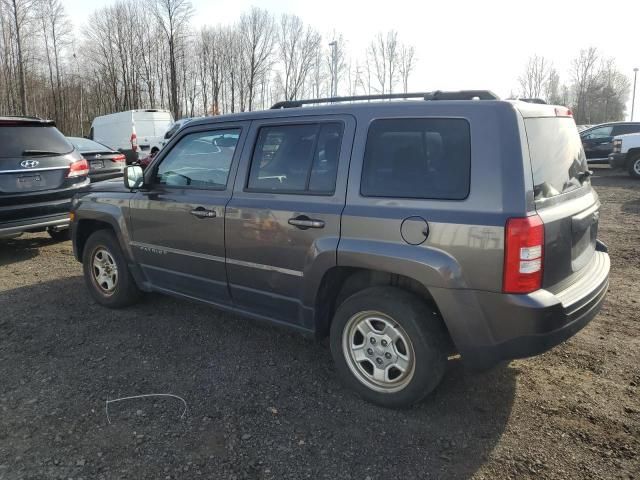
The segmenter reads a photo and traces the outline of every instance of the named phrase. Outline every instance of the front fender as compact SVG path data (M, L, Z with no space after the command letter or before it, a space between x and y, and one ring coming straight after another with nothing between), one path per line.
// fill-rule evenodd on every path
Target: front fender
M94 194L90 194L82 196L77 196L73 201L71 210L74 215L74 219L71 225L71 231L75 256L80 262L82 253L78 247L78 238L81 233L82 225L83 221L99 222L109 225L113 230L128 263L132 263L134 258L132 250L130 246L130 234L128 216L130 194L115 195L111 193L109 197L104 197Z

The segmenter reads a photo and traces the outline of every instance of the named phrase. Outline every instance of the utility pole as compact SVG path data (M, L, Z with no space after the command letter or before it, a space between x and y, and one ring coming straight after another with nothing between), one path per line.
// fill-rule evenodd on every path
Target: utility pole
M331 48L331 62L332 66L331 87L331 92L330 97L337 97L337 42L335 40L329 43L329 45Z
M633 71L634 71L634 82L633 87L632 104L630 121L633 121L634 115L635 100L636 94L636 88L637 76L639 69L637 66Z

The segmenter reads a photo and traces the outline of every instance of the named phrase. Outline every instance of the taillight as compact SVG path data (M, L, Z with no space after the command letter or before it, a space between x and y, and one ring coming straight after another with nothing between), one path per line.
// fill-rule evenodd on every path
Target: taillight
M504 293L529 293L540 289L542 285L543 262L544 252L544 225L538 214L529 217L519 218L510 218L507 222L505 230L505 247L503 289Z
M135 131L131 134L130 141L131 144L133 152L137 151L138 146L137 141L137 136L135 132Z
M125 155L121 154L111 158L112 162L125 162Z
M569 108L565 107L557 107L556 106L555 111L556 116L561 117L573 117L572 111Z
M72 178L77 177L84 176L88 175L89 171L89 165L85 158L73 162L70 166L69 171L66 178Z
M622 149L622 139L614 139L613 142L613 152L616 153L620 153Z

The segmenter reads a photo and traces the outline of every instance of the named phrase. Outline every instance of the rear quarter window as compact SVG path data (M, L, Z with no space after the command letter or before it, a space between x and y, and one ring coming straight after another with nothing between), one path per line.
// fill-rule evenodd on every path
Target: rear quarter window
M463 119L402 118L404 119L382 119L373 121L369 129L365 151L361 184L361 195L369 197L379 197L458 200L465 199L469 193L471 154L469 123Z

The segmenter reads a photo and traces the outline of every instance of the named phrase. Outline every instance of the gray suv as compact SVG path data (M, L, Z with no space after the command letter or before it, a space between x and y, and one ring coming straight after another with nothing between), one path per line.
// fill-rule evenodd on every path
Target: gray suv
M607 289L610 264L605 245L596 240L600 202L590 183L590 174L574 120L567 108L498 99L486 90L402 95L413 100L389 101L389 96L339 98L279 103L270 110L195 119L178 132L143 173L138 166L127 167L123 182L101 182L75 198L72 213L72 233L75 257L83 263L86 283L97 303L116 308L132 304L142 292L159 292L204 302L222 309L293 328L316 339L328 336L337 371L345 383L373 403L397 408L420 401L440 383L449 357L457 353L471 367L486 368L501 361L538 354L574 335L598 313Z

